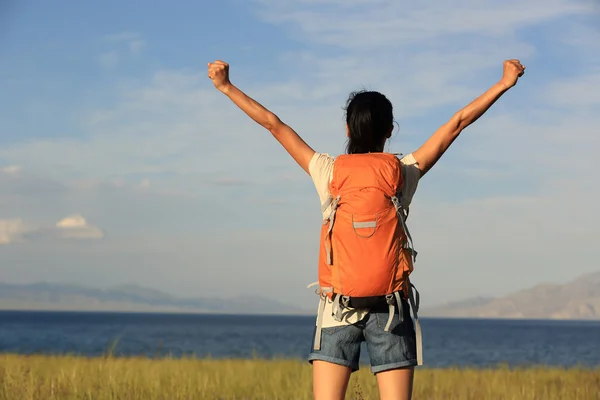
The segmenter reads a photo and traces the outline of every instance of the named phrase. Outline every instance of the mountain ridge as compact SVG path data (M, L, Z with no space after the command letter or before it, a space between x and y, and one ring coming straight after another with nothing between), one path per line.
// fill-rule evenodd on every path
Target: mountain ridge
M530 288L516 291L505 296L495 297L477 297L425 308L419 313L425 317L478 318L539 319L559 319L600 320L600 271L585 274L563 284L541 283Z
M282 314L305 314L311 312L273 299L250 295L243 295L225 298L203 297L177 297L156 289L148 288L133 284L125 284L107 288L96 288L72 284L40 282L28 284L9 284L0 282L0 309L10 310L103 311L176 312L203 313Z

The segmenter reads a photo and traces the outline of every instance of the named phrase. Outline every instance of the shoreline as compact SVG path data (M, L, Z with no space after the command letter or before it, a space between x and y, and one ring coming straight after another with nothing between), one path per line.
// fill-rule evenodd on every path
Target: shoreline
M11 307L7 308L0 306L0 312L7 313L48 313L71 314L108 314L131 315L164 316L191 316L236 317L240 316L247 317L299 318L316 318L316 312L309 311L296 313L266 312L247 313L203 310L141 309L118 309L108 308L104 309L100 308L90 309L72 307L58 308L17 308ZM542 322L571 323L583 323L596 324L600 323L600 318L565 318L503 317L499 316L493 317L446 316L436 315L423 315L419 311L419 320L439 320L462 321L489 321Z

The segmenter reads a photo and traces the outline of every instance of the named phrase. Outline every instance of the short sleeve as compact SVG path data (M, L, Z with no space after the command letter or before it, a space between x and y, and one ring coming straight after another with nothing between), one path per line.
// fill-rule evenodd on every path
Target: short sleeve
M404 184L402 190L402 203L403 207L408 208L417 189L418 184L421 174L418 164L412 153L402 157L401 162L403 166L403 172Z
M315 153L309 163L309 173L312 179L320 199L321 205L329 198L330 194L329 189L333 174L334 162L335 158L325 153ZM327 216L328 210L325 210L323 214Z

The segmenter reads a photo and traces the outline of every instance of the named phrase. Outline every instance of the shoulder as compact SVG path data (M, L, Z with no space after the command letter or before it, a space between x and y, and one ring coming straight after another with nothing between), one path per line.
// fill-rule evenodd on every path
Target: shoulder
M331 180L335 158L326 153L321 153L315 152L309 163L309 173L315 183L319 182L324 181L323 183L329 184Z
M417 189L421 174L418 163L412 153L410 153L400 158L402 166L403 182L402 196L403 206L408 207L412 201L412 199Z
M327 170L333 168L334 160L335 162L335 157L331 156L327 153L323 153L315 152L311 159L309 163L309 172L311 176L318 174L323 172L323 170Z
M325 153L321 153L315 152L309 163L308 170L318 194L322 205L326 201L329 196L329 186L332 180L333 173L333 169L335 158Z
M414 156L413 153L409 153L409 154L400 158L403 168L403 174L405 175L405 179L407 178L419 180L421 176L421 172L419 168L419 165Z
M400 162L401 161L403 165L413 165L418 166L418 164L412 152L400 158Z

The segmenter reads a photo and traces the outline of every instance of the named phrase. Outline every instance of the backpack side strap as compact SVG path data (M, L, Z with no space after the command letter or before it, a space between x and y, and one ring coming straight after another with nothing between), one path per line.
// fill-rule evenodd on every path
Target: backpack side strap
M323 319L323 315L325 311L326 302L328 298L326 294L334 291L332 287L323 288L325 287L320 287L314 291L320 298L318 311L315 334L313 346L314 350L320 350L321 342L322 331ZM318 285L318 282L313 282L315 283L310 284L307 288Z
M420 296L418 291L414 285L407 280L409 295L409 299L411 308L413 313L415 328L416 340L417 360L418 366L423 365L422 333L421 328L418 317L418 313L420 300Z

